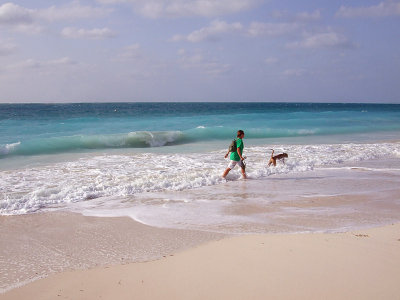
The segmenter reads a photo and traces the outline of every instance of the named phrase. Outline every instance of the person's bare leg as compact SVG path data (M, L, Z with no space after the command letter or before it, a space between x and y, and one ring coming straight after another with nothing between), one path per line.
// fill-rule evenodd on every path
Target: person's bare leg
M241 171L244 179L247 179L246 172L245 174L245 169L243 168L241 168Z
M225 178L227 176L231 169L229 168L227 168L224 172L222 176L222 178Z

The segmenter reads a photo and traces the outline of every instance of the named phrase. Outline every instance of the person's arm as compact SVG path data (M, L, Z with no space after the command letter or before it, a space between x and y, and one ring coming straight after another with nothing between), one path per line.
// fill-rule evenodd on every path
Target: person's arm
M229 150L225 155L224 157L227 158L230 152Z
M237 152L241 160L245 160L244 159L242 156L241 149L239 148L237 148Z

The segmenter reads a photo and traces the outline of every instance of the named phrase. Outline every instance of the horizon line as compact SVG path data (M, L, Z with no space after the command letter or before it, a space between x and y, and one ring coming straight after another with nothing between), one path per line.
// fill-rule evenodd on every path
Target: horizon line
M67 104L108 104L113 103L117 104L126 103L138 103L142 104L149 103L240 103L244 104L249 103L249 104L260 103L275 103L298 104L300 103L303 104L311 103L316 104L390 104L399 105L400 102L363 102L359 101L355 102L351 102L335 101L331 102L311 101L84 101L58 102L45 101L41 102L0 102L0 105L11 105L34 104L62 104L60 105Z

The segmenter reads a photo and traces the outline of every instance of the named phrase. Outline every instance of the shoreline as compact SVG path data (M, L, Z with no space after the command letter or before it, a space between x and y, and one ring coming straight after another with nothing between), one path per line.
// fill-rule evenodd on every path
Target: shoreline
M341 298L358 299L398 299L400 292L398 281L400 277L400 222L391 225L364 230L354 230L343 233L315 233L247 235L226 237L217 241L209 241L182 251L177 251L152 261L140 262L81 270L62 272L12 290L0 295L0 299L53 299L58 298L81 299L132 299L133 294L139 299L263 299L287 299L295 297L299 299L337 299Z
M1 240L6 241L0 248L0 297L6 292L47 277L53 274L70 270L89 269L99 266L115 265L136 262L149 261L196 246L208 241L220 239L227 235L200 231L160 228L152 227L139 223L128 217L96 217L86 216L76 213L62 211L60 212L45 212L25 215L9 216L0 216L0 234Z

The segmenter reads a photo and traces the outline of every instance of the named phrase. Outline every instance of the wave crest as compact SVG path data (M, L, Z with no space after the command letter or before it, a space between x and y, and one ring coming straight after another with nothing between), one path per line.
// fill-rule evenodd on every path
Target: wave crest
M31 155L55 153L59 153L82 149L96 149L119 148L135 148L158 147L180 143L184 141L184 136L182 132L178 131L161 131L157 132L143 131L138 131L125 134L105 135L80 135L59 137L55 137L30 140L11 144L0 145L0 158L10 155Z

